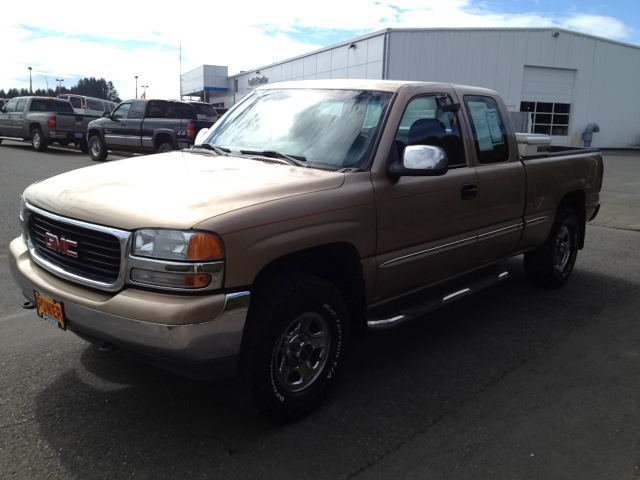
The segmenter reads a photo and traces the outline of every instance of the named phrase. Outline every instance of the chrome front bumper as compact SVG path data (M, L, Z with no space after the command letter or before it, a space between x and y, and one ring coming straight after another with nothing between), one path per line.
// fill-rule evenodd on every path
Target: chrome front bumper
M100 291L77 285L54 276L33 262L21 237L11 241L8 255L10 270L15 281L29 302L35 303L35 290L62 302L68 329L82 337L95 343L113 347L142 357L146 361L159 364L173 371L170 365L207 364L225 365L222 371L235 368L239 356L250 296L249 292L196 296L176 295L132 289L126 289L116 293ZM227 376L233 372L221 371L214 376ZM165 360L169 365L162 365ZM199 374L192 376L203 377Z

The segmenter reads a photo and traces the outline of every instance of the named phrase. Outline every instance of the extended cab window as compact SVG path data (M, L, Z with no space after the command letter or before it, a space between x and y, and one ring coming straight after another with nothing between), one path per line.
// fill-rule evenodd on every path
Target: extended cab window
M144 118L144 114L145 108L146 106L144 101L136 101L138 102L133 102L133 103L129 111L128 118L131 119L142 119Z
M509 151L504 123L496 101L492 97L478 96L465 96L464 100L471 124L478 161L482 164L505 162L509 160Z
M458 121L457 111L460 106L453 103L448 95L428 95L414 98L408 104L402 118L396 137L396 143L400 156L405 146L412 145L430 145L442 148L447 155L450 167L466 166L466 159Z

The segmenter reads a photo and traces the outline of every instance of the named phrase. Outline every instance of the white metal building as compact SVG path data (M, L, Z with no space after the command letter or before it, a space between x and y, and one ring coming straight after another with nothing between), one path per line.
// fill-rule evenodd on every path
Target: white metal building
M503 97L512 112L528 112L520 130L552 135L553 143L559 145L582 145L581 135L589 123L598 123L600 130L593 137L592 146L603 148L619 148L640 147L640 47L625 44L561 29L386 29L310 53L228 77L225 90L209 91L208 102L223 102L228 108L260 84L297 79L356 78L433 81L473 85L496 89ZM186 77L196 70L182 76L183 86Z

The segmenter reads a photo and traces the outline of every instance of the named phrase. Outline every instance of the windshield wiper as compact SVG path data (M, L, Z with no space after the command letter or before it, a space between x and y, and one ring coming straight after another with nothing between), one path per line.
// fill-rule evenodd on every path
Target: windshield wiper
M284 160L289 164L303 167L307 167L309 166L303 162L306 162L306 158L302 156L293 156L285 154L280 152L268 150L262 151L255 151L241 150L240 153L243 154L254 155L258 155L270 158L274 158Z
M218 154L219 155L226 155L231 152L231 150L226 148L220 147L214 145L208 144L197 144L199 145L194 145L190 148L195 149L202 149L211 150Z

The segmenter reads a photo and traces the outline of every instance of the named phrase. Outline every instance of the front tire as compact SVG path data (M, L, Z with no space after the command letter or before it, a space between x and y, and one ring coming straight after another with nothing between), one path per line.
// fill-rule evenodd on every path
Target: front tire
M41 130L38 128L34 128L31 133L31 142L33 147L35 151L42 152L46 150L48 145L42 134Z
M247 371L255 405L259 412L276 423L288 423L304 417L322 404L333 386L342 367L348 335L348 308L341 294L335 286L315 276L304 274L287 274L274 277L258 286L249 315L245 347Z
M89 140L88 147L90 156L93 161L97 161L102 162L107 158L108 152L106 147L98 135L93 135Z
M574 210L563 205L557 212L555 221L548 238L540 248L534 251L525 253L524 258L525 273L530 281L539 286L547 288L559 288L565 284L572 273L578 252L578 220Z

